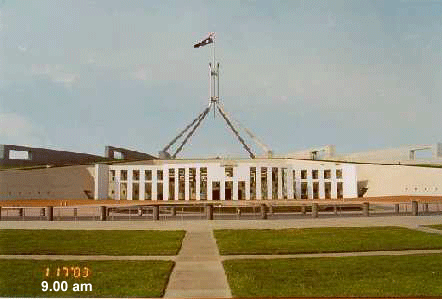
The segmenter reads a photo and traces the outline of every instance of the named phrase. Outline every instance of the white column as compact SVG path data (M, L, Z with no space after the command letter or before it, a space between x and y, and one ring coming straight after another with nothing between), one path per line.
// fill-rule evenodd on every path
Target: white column
M132 200L133 198L133 171L132 169L128 169L127 188L127 198L128 200Z
M94 195L94 199L106 199L108 198L109 188L109 165L105 164L95 164L95 178Z
M201 194L200 189L200 167L196 167L196 172L195 176L196 182L196 199L197 201L200 200L200 192Z
M233 195L232 193L233 200L238 200L238 181L237 176L234 176L233 179L233 191L232 189Z
M163 171L163 201L167 201L169 198L169 170L168 168L164 168Z
M174 178L175 183L174 184L175 190L174 192L175 200L178 200L179 183L178 173L178 169L177 166L174 170L175 175Z
M251 182L250 173L250 167L249 169L249 173L247 177L246 176L245 185L245 189L246 195L245 193L246 199L246 200L250 200L251 195L250 188L250 180Z
M272 169L273 168L269 167L267 169L267 197L270 201L272 198Z
M156 201L158 196L157 193L157 169L153 169L152 172L152 200L154 200Z
M261 167L256 166L256 198L257 200L261 200L262 199L261 188Z
M278 176L278 182L277 180L278 186L278 199L281 200L283 199L282 188L283 190L282 185L282 168L280 167L278 167L278 172L277 170Z
M140 192L139 196L140 200L145 200L145 169L140 169Z
M357 177L356 166L354 165L344 165L342 166L343 176L342 175L343 179L342 178L343 184L343 197L346 198L355 198L358 196L357 191Z
M321 199L325 199L325 191L324 174L324 170L325 169L321 168L317 171L319 171L319 198Z
M296 188L295 192L296 196L297 199L301 199L301 193L302 195L301 186L301 171L302 170L298 169L296 171L295 169L295 174Z
M208 201L212 201L212 180L209 179L209 176L207 176L207 199ZM209 169L208 170L209 172Z
M287 171L287 197L288 199L292 199L294 198L293 181L294 181L293 174L293 170L292 168L288 168Z
M307 183L308 199L313 199L313 188L312 173L312 169L307 169Z
M337 185L336 172L336 168L331 168L331 198L333 199L337 199Z
M117 200L121 200L121 170L117 169L119 170L116 170L116 191L115 189L116 194L116 198Z
M185 200L188 201L189 201L190 194L189 193L189 168L187 167L183 168L185 169Z

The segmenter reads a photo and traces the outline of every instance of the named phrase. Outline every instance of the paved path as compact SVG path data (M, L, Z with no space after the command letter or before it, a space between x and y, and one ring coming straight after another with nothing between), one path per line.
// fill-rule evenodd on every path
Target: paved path
M426 249L422 250L410 250L388 251L375 251L353 252L321 253L295 254L283 254L253 255L230 255L220 256L216 258L208 254L205 255L203 263L217 261L221 261L235 259L273 259L296 258L333 257L360 256L396 256L407 255L430 254L437 254L442 253L442 249ZM178 259L177 256L117 256L95 255L0 255L0 259L51 260L95 260L99 261L116 260L132 260L137 261L160 260L170 260L175 261L179 260L183 264L190 262L194 262L201 263L200 258L193 255L184 256Z
M188 231L192 231L216 229L272 229L295 228L320 227L356 227L379 226L398 226L411 228L415 228L424 225L442 224L442 215L432 215L430 216L372 216L368 217L358 216L353 216L308 218L272 220L184 220L148 221L57 221L50 222L48 221L0 221L0 229L57 229L80 230L175 230L180 229Z
M208 230L188 231L183 241L182 248L177 257L175 267L171 275L164 297L169 298L211 297L226 298L232 297L231 293L223 267L221 263L221 259L213 233L210 229Z
M442 230L437 229L429 227L423 226L418 226L414 228L412 226L411 228L416 230L421 231L428 233L438 234L442 234Z
M323 253L301 254L295 254L279 255L275 254L263 255L230 255L221 257L222 260L239 259L273 259L296 258L304 258L327 257L336 257L359 256L398 256L407 255L430 254L435 254L442 253L442 249L436 249L434 250L412 250L390 251L376 251L354 252Z

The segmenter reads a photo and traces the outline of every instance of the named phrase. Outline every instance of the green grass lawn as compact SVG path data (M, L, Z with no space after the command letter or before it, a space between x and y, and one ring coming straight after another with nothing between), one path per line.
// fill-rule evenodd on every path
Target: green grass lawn
M442 255L404 256L380 256L288 259L258 260L228 260L223 263L233 295L237 297L278 297L313 296L442 296Z
M92 230L0 230L0 254L51 254L82 255L176 255L181 247L181 243L186 231L167 231L103 230L98 231Z
M317 228L295 229L273 230L216 230L214 232L221 255L244 254L274 254L307 253L336 252L363 251L390 250L425 249L435 249L442 248L442 235L438 235L397 227L363 227L353 228L348 227L344 228Z
M173 261L68 261L12 260L0 260L0 297L161 297L164 293L169 277L174 265ZM74 278L72 272L68 273L69 277L63 277L65 272L61 271L62 277L56 277L56 267L77 267L87 267L91 270L88 278ZM42 281L47 281L50 289L52 289L54 281L66 281L68 285L68 291L42 291ZM83 291L73 292L74 283L83 284L90 283L93 291ZM51 268L51 278L45 278L46 266ZM86 275L84 271L80 275Z

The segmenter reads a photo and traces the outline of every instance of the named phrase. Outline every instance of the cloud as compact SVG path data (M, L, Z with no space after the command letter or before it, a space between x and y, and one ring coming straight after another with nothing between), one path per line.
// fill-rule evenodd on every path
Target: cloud
M44 129L40 128L32 123L29 119L16 113L6 112L0 112L0 136L4 141L1 143L26 144L35 146L38 145L46 145L48 142L48 138L46 133Z
M74 73L64 71L63 65L57 64L58 65L42 64L32 64L31 71L32 75L39 76L48 76L52 82L64 84L66 88L71 88L80 78L80 74Z
M152 74L150 69L145 65L137 65L136 64L135 69L132 74L132 78L136 80L145 81L152 80Z

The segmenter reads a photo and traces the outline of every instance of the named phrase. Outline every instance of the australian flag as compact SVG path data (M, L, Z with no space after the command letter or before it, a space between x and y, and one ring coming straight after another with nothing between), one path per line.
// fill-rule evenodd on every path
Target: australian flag
M208 44L213 43L215 34L214 33L210 33L208 37L198 43L194 45L194 48L198 48L204 46Z

